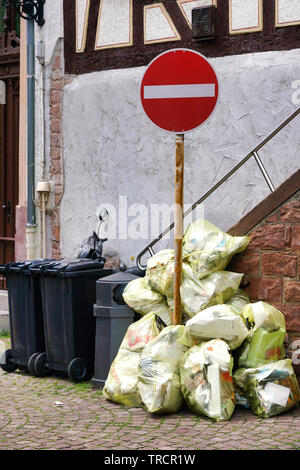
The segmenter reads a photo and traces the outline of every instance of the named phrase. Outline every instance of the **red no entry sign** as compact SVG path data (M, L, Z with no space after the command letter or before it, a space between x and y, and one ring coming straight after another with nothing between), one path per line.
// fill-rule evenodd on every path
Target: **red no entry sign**
M218 97L218 82L217 77L212 67L205 57L195 51L187 49L174 49L165 52L155 58L148 66L142 79L140 92L143 109L151 121L159 127L167 131L178 133L183 133L195 129L206 121L214 110Z

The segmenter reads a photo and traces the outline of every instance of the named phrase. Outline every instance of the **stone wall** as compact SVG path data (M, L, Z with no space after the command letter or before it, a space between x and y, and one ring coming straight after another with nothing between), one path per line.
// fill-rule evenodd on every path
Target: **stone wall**
M64 76L62 65L61 48L58 47L54 56L50 81L50 97L49 101L50 115L50 162L49 173L53 187L54 206L51 212L51 256L55 258L61 257L60 246L60 203L63 193L62 185L63 187L62 160L62 136L61 132L62 110L62 103Z
M252 302L263 301L270 303L280 310L285 316L287 332L287 355L293 358L293 365L298 375L300 375L300 245L300 191L297 191L294 195L261 220L261 222L248 232L250 242L245 252L234 257L227 270L245 273L244 289L248 294Z

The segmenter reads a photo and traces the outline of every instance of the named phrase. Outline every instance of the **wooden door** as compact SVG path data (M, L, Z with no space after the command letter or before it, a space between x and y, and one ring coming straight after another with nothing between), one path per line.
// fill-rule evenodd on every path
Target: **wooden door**
M0 265L15 260L15 234L16 206L18 203L18 167L19 133L19 52L20 52L18 35L16 31L15 11L12 7L4 8L1 1L0 16ZM6 288L5 281L0 273L0 289Z
M6 93L5 102L0 105L0 212L0 264L14 260L15 246L15 208L18 203L18 148L19 126L19 78L10 78L4 80ZM2 279L2 287L0 282L0 288L5 288L4 283Z

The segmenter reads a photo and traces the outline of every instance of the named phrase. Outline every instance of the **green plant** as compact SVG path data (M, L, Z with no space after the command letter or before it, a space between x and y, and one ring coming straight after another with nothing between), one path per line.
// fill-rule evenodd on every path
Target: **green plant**
M6 339L10 338L10 334L9 330L3 329L0 332L0 339Z

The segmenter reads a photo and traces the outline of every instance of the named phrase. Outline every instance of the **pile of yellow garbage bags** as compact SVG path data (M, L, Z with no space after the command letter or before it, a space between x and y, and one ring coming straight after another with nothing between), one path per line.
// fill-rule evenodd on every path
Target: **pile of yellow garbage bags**
M183 263L181 293L182 325L173 325L174 250L170 249L162 250L148 260L145 277L135 279L126 286L123 297L127 305L141 315L140 319L130 325L110 369L103 391L104 398L133 408L143 406L152 414L177 413L185 404L195 413L219 421L230 419L236 406L248 407L256 415L265 418L277 415L291 408L300 401L300 390L290 359L285 358L284 338L286 331L284 315L271 305L264 302L251 303L249 297L240 287L243 274L226 271L226 267L234 255L245 250L249 242L249 237L234 237L222 231L208 221L198 219L187 227L183 240Z

